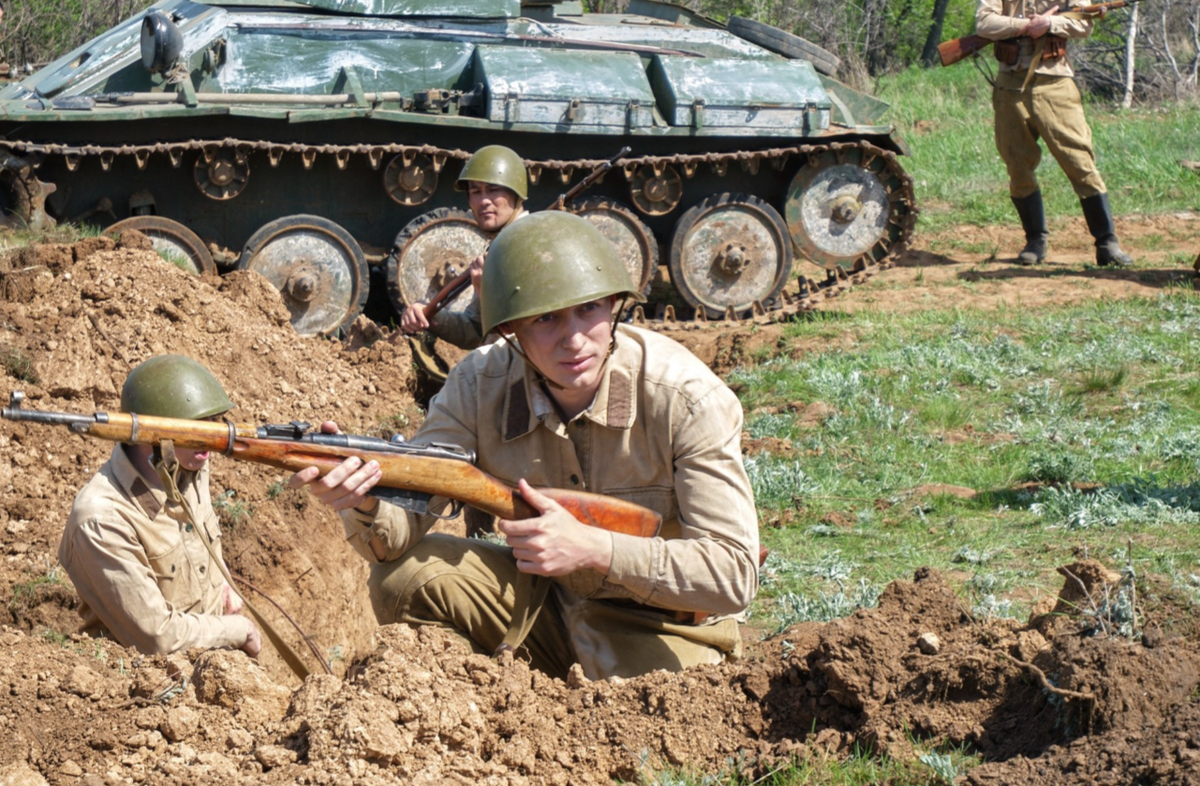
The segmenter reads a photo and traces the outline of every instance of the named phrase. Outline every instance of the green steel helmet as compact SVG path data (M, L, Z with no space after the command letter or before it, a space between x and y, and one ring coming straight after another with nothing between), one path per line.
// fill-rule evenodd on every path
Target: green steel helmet
M613 245L589 220L567 212L546 211L528 215L504 228L491 243L484 266L481 287L481 312L484 334L492 331L496 326L515 320L547 313L612 295L626 295L638 301L643 301Z
M469 182L481 182L508 188L524 201L527 197L528 187L528 176L523 160L512 149L499 145L490 145L479 149L471 157L464 166L455 186L457 191L466 191Z
M184 355L165 354L147 359L132 370L126 380L121 393L121 411L145 415L198 420L221 414L233 408L233 404L220 383L203 365Z

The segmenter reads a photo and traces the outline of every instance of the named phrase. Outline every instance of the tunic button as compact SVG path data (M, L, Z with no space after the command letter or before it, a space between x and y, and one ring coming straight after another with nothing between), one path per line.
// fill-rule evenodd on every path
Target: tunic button
M577 485L581 482L578 476L574 474L573 473L570 477L572 484Z

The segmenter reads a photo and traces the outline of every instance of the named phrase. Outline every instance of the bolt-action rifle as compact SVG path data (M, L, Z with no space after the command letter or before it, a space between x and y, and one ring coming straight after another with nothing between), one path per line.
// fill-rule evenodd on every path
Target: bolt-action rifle
M76 433L122 443L157 445L168 441L176 448L222 453L235 459L295 472L316 465L324 475L350 457L376 461L384 474L370 494L419 514L429 513L429 500L434 496L449 498L457 508L465 504L506 519L525 519L540 515L512 487L474 466L475 454L453 445L416 445L366 436L312 432L310 424L296 421L283 425L254 425L158 417L119 412L97 412L89 415L24 409L22 392L11 393L9 406L0 410L3 419L65 426ZM599 494L547 488L540 490L585 524L614 532L646 537L654 537L662 520L658 513L633 503Z
M941 43L937 48L943 66L949 66L979 52L995 42L977 35L969 35ZM1103 15L1109 11L1125 7L1139 1L1137 0L1114 0L1110 2L1105 2L1092 5L1083 5L1075 6L1056 16L1072 19L1088 19Z
M632 148L625 146L616 155L593 170L577 184L567 191L559 195L553 204L546 209L565 210L568 203L604 176L620 159L629 154ZM460 273L445 285L423 309L426 320L431 321L436 314L463 291L470 282L469 268Z

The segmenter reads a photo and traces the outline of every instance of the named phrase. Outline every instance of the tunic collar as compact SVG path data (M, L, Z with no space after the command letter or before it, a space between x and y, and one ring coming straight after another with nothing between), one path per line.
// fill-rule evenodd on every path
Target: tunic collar
M591 405L577 417L589 419L598 425L619 429L630 429L636 418L636 398L634 394L637 352L633 352L628 339L623 340L618 330L614 349L607 360L596 395ZM510 441L530 433L556 411L552 401L527 363L516 362L509 376L504 407L504 441Z

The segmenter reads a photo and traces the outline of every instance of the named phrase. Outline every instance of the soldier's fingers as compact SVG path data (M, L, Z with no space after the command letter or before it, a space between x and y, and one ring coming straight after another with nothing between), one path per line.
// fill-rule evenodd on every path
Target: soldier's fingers
M317 479L320 471L318 467L307 467L294 474L289 479L287 485L290 489L299 489Z
M541 515L559 509L560 506L552 499L533 488L526 480L520 479L518 485L518 489L522 497L529 505L537 510Z

